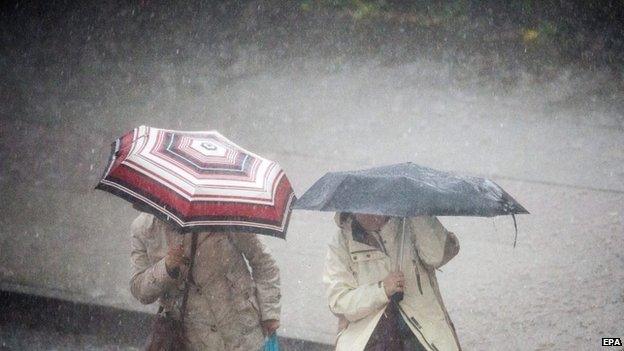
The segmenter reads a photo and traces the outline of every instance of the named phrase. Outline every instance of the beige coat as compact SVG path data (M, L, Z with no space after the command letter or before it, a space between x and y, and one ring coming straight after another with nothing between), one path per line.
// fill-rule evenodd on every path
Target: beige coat
M391 271L395 270L395 260L397 256L401 219L393 218L379 231L388 255L375 248L353 240L351 233L351 219L345 222L329 247L324 274L330 310L335 314L348 322L346 328L339 333L336 345L336 351L360 351L364 349L389 300L381 282ZM435 217L423 216L407 219L403 267L406 281L404 298L400 305L401 314L423 346L429 351L455 351L460 349L454 327L443 304L436 279L435 270L443 265L458 253L459 247L457 239L453 233L447 231Z
M186 334L190 350L232 350L249 351L260 350L264 341L260 321L280 318L280 285L278 268L267 249L254 234L199 233L193 277L196 285L190 285L185 322ZM167 236L180 236L169 225L151 215L143 213L136 218L132 225L132 250L131 257L133 272L130 284L131 292L142 304L150 304L158 300L165 310L178 317L186 270L175 280L166 271L164 259L167 252ZM188 257L190 253L191 235L184 235L182 240ZM250 271L245 260L249 262Z

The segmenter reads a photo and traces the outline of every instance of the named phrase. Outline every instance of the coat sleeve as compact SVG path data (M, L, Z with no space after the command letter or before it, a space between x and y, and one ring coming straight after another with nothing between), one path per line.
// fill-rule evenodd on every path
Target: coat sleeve
M131 230L131 256L132 274L130 282L130 289L133 296L143 304L150 304L154 302L167 290L175 286L177 280L171 277L166 270L164 258L151 266L144 241L146 231L153 227L148 225L149 218L142 214L132 223Z
M268 248L256 235L244 234L231 236L232 241L237 248L245 257L249 263L252 271L252 275L257 288L257 294L261 315L261 320L280 320L281 307L280 276L279 269Z
M350 259L348 250L341 232L339 232L330 245L327 254L324 273L323 280L327 287L327 295L331 312L335 314L344 316L348 321L353 322L364 318L370 314L378 311L386 305L389 300L382 285L377 282L363 285L359 285L355 276L349 266Z
M430 216L415 217L410 219L411 232L413 236L415 247L419 256L423 263L433 268L439 268L445 264L458 254L459 250L459 245L458 240L454 233L447 230L436 217Z

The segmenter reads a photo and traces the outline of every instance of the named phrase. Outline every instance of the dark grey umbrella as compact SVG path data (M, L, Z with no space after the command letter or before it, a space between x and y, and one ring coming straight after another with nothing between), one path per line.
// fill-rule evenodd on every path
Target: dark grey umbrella
M528 211L493 181L482 178L463 176L436 170L411 163L403 163L363 170L327 173L321 178L296 201L294 209L349 212L407 217L421 215L450 216L492 216L528 213Z
M327 173L321 178L297 200L293 209L362 213L406 217L421 215L446 216L483 216L512 215L517 236L517 229L515 214L528 214L529 212L499 186L489 179L458 175L421 166L410 162L362 170Z

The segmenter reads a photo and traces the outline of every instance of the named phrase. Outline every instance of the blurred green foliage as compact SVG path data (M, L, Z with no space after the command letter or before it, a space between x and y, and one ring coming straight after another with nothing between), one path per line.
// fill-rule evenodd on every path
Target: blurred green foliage
M541 50L574 61L595 59L597 55L606 63L624 62L624 0L586 0L582 1L548 0L453 0L447 1L415 0L411 1L397 0L299 0L301 8L306 11L319 10L331 10L342 11L348 14L355 20L361 21L381 19L407 21L421 27L441 26L450 31L469 31L477 27L493 31L489 37L501 36L501 40L515 40L527 46L526 50Z

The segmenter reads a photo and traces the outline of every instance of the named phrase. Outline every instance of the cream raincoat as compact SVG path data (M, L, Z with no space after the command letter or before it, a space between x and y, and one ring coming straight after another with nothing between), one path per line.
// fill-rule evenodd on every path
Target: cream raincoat
M376 248L354 240L351 233L351 219L347 219L344 223L338 223L341 228L329 247L323 280L326 284L330 310L336 315L348 321L347 327L339 333L336 345L336 351L360 351L364 349L389 300L381 282L395 267L401 223L401 218L391 218L379 232L388 255ZM406 279L404 297L400 304L401 314L422 345L429 351L454 351L461 350L453 325L444 306L436 280L435 269L442 266L458 253L459 249L458 241L454 234L446 230L435 217L421 216L407 219L404 251L403 270ZM339 213L335 219L339 222Z
M195 285L190 284L185 327L189 350L251 351L260 350L264 340L260 324L261 320L280 319L280 292L278 268L267 249L257 237L249 234L199 233L193 273ZM131 257L133 272L130 284L132 294L143 304L150 304L158 300L161 306L178 318L186 271L182 272L177 280L167 274L164 259L167 253L167 236L181 236L167 224L151 215L143 213L132 223L132 250ZM190 256L191 235L184 235L185 255ZM246 260L251 268L250 274Z

